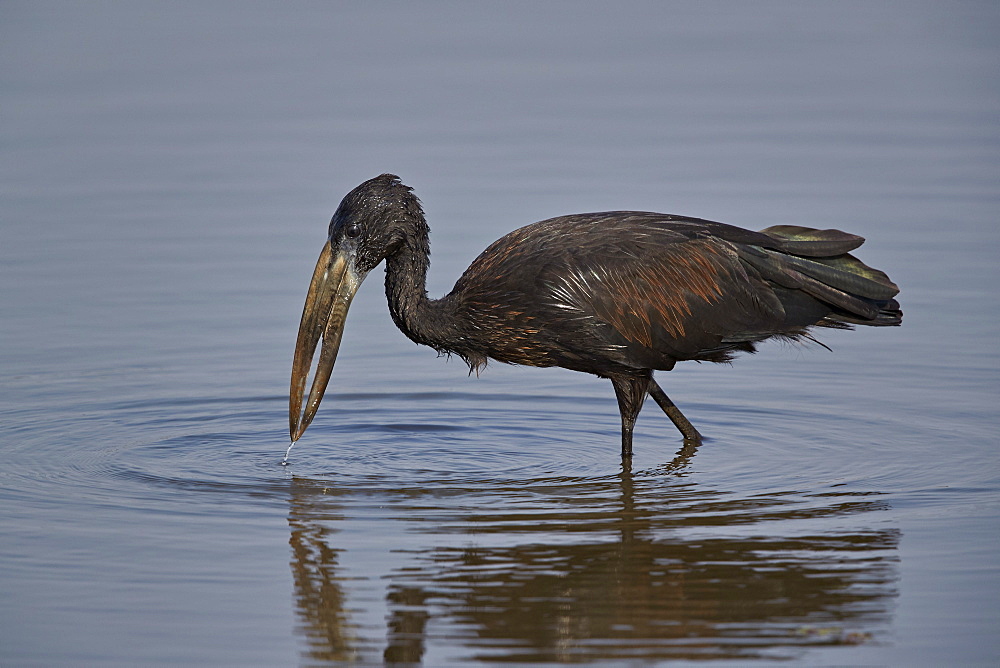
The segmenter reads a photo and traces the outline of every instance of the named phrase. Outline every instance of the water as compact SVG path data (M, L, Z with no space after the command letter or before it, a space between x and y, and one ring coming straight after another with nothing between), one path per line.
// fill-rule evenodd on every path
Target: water
M6 2L0 10L2 85L0 396L0 665L225 665L408 661L437 666L505 662L743 662L757 658L819 664L991 664L1000 658L998 442L997 245L999 12L995 4L561 4L48 5ZM903 286L904 328L824 334L832 349L773 345L730 366L684 364L659 381L709 439L695 451L683 451L670 423L650 404L639 419L631 465L618 459L618 417L610 384L570 372L490 366L481 377L412 344L391 326L376 273L355 299L330 392L316 421L282 468L287 438L287 382L299 311L330 213L347 189L385 170L398 173L423 199L434 234L430 292L440 295L488 242L516 226L561 213L627 208L690 214L752 227L786 223L843 228L869 238L861 256Z

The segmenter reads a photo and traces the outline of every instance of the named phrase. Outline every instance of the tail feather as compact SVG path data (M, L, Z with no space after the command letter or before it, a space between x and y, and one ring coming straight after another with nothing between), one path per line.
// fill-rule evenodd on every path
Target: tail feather
M892 326L901 324L902 313L895 298L900 289L883 272L868 266L849 253L864 242L864 238L835 230L818 230L796 226L783 225L770 227L761 231L776 242L765 247L739 244L740 258L765 279L783 288L800 291L830 307L830 313L812 324L830 327L842 327L857 324L875 326Z
M785 265L825 284L856 296L879 300L890 299L899 293L898 287L879 271L886 280L880 281L869 277L874 271L847 253L833 258L834 262L821 262L827 258L808 259L761 249L765 253L779 258Z
M852 255L846 254L840 256L813 258L814 262L821 263L863 278L882 287L876 294L867 295L875 299L890 299L899 293L899 288L883 271L870 267L862 262Z
M847 253L861 246L865 241L863 237L833 229L821 230L799 226L785 225L776 225L764 229L760 232L780 241L778 248L783 251L791 254L808 257L827 257Z

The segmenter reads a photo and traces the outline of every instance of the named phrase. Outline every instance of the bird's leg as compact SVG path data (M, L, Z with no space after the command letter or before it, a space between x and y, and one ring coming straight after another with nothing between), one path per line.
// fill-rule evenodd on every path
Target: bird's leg
M650 378L648 386L648 392L683 435L684 440L700 443L702 438L700 434L686 417L682 413L657 384L654 379Z
M635 423L646 396L649 380L645 378L637 378L629 376L610 376L614 387L620 410L622 430L622 457L632 457L632 436Z

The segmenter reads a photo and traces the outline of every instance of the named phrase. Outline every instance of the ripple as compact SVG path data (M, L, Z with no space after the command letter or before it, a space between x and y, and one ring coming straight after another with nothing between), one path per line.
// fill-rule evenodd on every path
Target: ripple
M51 485L70 486L81 501L151 506L173 499L177 491L237 494L258 499L282 495L292 477L323 478L350 489L396 489L407 486L472 488L501 483L600 479L619 472L615 415L610 415L605 434L594 434L591 415L578 406L553 419L559 401L506 394L476 395L448 392L426 392L402 394L339 394L292 452L290 467L280 467L285 445L285 396L186 397L81 402L52 415L43 410L20 412L14 434L19 441L8 449L8 466L1 475L8 495L33 496Z
M274 440L265 433L278 418L271 397L244 397L222 402L180 398L171 400L88 403L63 409L54 416L43 411L22 415L20 441L7 454L13 464L3 472L5 494L23 497L43 496L56 485L73 490L72 495L81 502L149 507L179 497L170 490L235 491L242 495L268 493L276 494L285 484L275 485L276 477L261 444Z
M440 494L475 493L488 487L516 497L515 489L549 489L568 484L580 488L618 482L623 471L618 452L618 421L614 406L600 399L502 393L416 392L412 393L335 393L307 434L292 451L288 468L280 466L285 447L286 397L279 395L153 398L84 402L51 415L43 409L20 411L10 432L18 441L8 445L8 466L0 473L7 495L36 496L41 488L72 485L77 495L107 504L117 494L119 504L166 502L178 491L233 494L242 499L280 499L292 480L315 480L363 495L417 488ZM636 454L627 473L638 484L676 484L688 475L707 470L734 495L822 492L838 485L874 490L897 487L903 479L910 488L930 488L933 477L925 471L915 475L912 463L861 436L876 425L884 430L887 417L857 416L837 422L824 406L804 403L787 406L694 404L692 410L711 437L697 451L683 452L669 422L653 409L642 415L636 433ZM859 435L851 439L830 428L833 422Z

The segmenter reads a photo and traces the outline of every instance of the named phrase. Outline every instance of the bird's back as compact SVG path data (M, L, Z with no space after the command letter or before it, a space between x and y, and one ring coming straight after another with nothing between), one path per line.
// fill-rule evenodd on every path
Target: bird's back
M523 227L494 242L472 263L447 297L463 327L463 344L455 351L473 364L483 364L487 356L505 362L543 366L556 365L602 375L634 369L669 369L679 360L729 361L734 351L752 351L756 342L775 336L799 337L811 326L898 325L902 314L892 297L899 291L884 273L869 268L848 253L865 240L839 231L777 226L758 232L704 220L646 212L619 211L558 217Z

